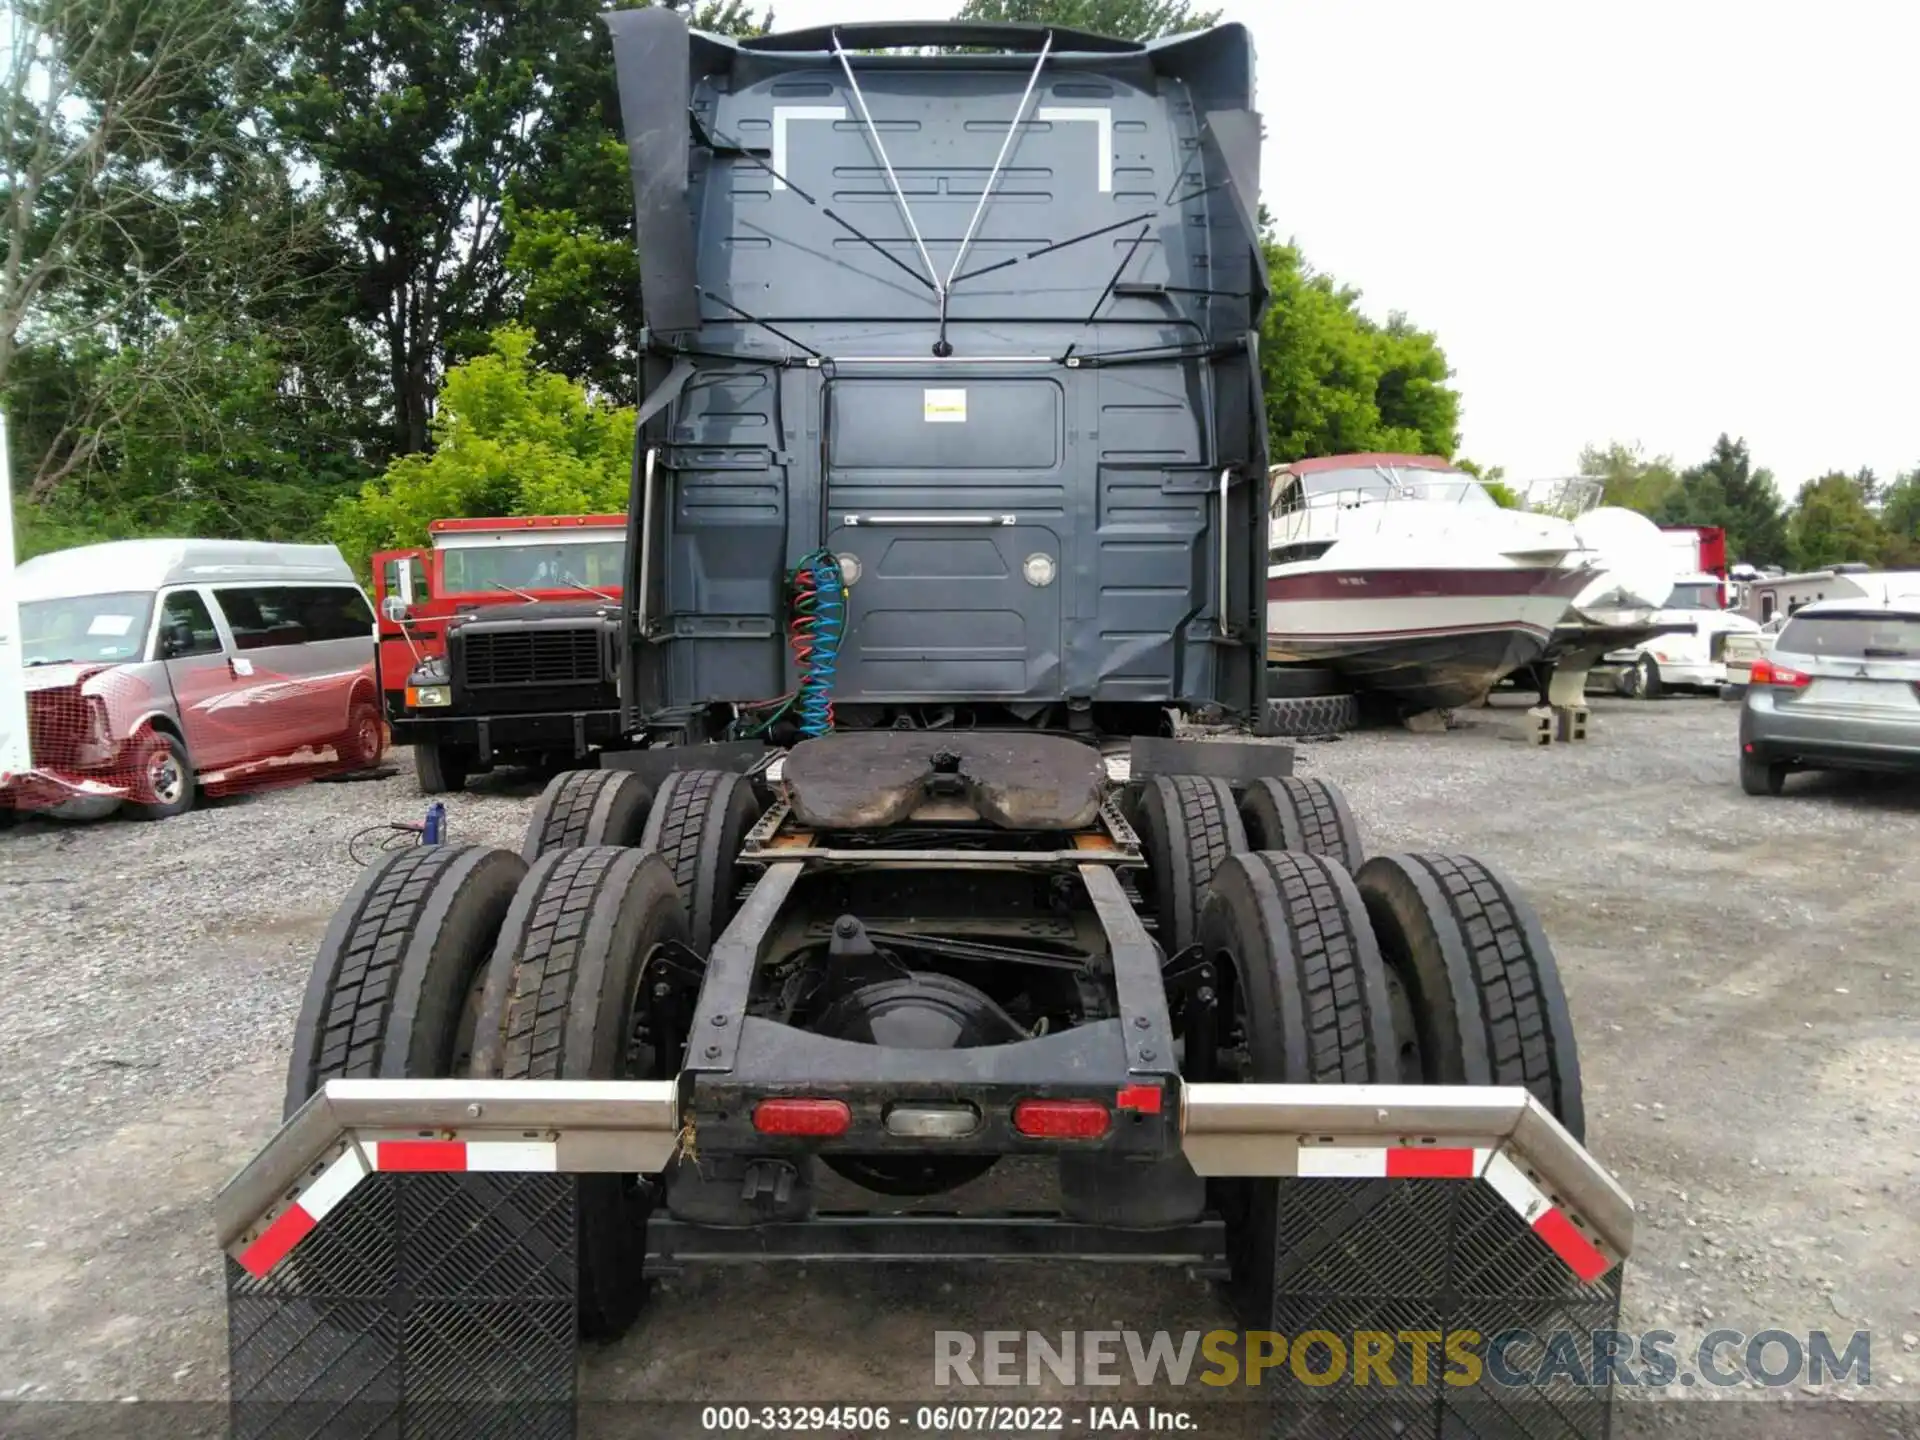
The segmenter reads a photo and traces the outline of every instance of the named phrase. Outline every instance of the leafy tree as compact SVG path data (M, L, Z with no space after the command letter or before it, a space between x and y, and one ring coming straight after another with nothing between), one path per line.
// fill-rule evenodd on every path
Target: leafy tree
M503 258L515 321L534 330L539 361L610 395L631 394L642 321L628 161L611 53L603 34L584 52L570 57L564 69L552 74L554 123L538 161L509 177L502 200L507 246ZM775 13L743 0L707 0L690 11L689 24L704 32L740 37L768 33Z
M90 399L112 422L87 468L72 475L46 503L20 507L20 542L23 555L109 537L185 533L213 537L306 540L318 531L329 504L365 477L364 465L342 433L342 415L300 393L287 357L257 330L201 316L182 319L152 344L129 347L98 361L89 377Z
M1264 242L1273 295L1261 327L1261 356L1272 453L1276 461L1369 450L1451 455L1458 444L1459 396L1448 384L1447 363L1435 337L1395 314L1383 328L1359 312L1359 292L1311 270L1295 246Z
M1843 562L1876 563L1885 547L1886 538L1879 519L1869 507L1860 477L1833 471L1804 485L1795 501L1789 525L1792 559L1798 569L1812 570Z
M1880 513L1884 540L1881 561L1888 568L1920 568L1920 464L1897 477L1884 491Z
M635 411L595 397L580 383L538 367L532 359L533 335L523 327L504 327L491 336L489 352L448 370L433 420L434 452L401 456L356 495L335 504L327 518L327 530L351 560L361 564L376 550L425 544L428 522L441 517L618 512L627 506Z
M1753 565L1786 564L1792 555L1781 495L1770 470L1753 468L1747 444L1721 434L1708 461L1683 472L1677 485L1665 496L1653 518L1663 525L1719 526L1726 530L1730 557Z
M968 21L1045 24L1139 41L1203 29L1219 23L1220 10L1196 10L1189 0L965 0L955 18Z
M1615 441L1602 446L1589 445L1581 453L1579 464L1581 475L1600 479L1603 483L1601 504L1635 510L1649 516L1659 513L1668 497L1678 485L1679 477L1669 456L1647 458L1639 446Z
M140 319L155 289L194 247L207 196L220 193L222 169L252 143L220 105L251 58L245 0L14 0L0 63L5 109L0 125L0 204L6 254L0 269L0 390L21 344L53 344L76 333Z

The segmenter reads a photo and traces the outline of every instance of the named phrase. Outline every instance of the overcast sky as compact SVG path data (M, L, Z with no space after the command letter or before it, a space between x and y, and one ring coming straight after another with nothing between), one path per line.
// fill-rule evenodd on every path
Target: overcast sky
M1817 472L1871 465L1885 478L1920 462L1920 11L1914 0L1828 0L1815 7L1768 0L1610 0L1582 5L1521 0L1214 0L1255 34L1266 132L1262 190L1270 211L1316 266L1359 288L1372 315L1398 309L1440 335L1465 400L1463 453L1517 477L1571 473L1583 444L1618 438L1691 464L1723 430L1745 436L1788 493ZM772 0L778 30L852 19L950 17L958 0Z

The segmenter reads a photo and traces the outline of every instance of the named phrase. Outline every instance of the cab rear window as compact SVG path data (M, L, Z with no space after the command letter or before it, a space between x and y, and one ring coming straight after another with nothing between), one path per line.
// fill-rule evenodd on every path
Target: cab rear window
M1800 655L1845 659L1920 659L1920 615L1880 615L1845 612L1816 615L1800 614L1787 624L1776 643L1776 650Z

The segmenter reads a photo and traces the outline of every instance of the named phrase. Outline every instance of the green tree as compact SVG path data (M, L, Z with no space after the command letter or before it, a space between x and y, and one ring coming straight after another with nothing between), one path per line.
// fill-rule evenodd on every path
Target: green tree
M956 19L987 22L1045 24L1139 41L1208 28L1219 22L1220 10L1196 10L1189 0L966 0L957 13Z
M1679 477L1669 456L1646 458L1640 446L1614 441L1602 446L1588 445L1581 453L1579 464L1581 475L1600 479L1603 483L1601 504L1631 509L1650 516L1659 513L1668 497L1678 485Z
M182 318L154 341L125 348L93 363L84 407L109 418L88 466L75 472L44 502L19 507L22 555L101 539L163 534L304 541L318 532L329 505L366 477L366 469L347 434L352 418L300 390L298 369L267 335L248 325L202 315Z
M1756 565L1787 564L1792 556L1784 505L1771 471L1753 468L1747 442L1720 435L1708 460L1683 472L1677 485L1664 497L1654 517L1659 524L1718 526L1726 530L1730 560Z
M1888 568L1920 568L1920 464L1899 476L1884 490L1880 514L1884 542L1880 562Z
M507 245L502 257L512 318L534 330L538 360L611 396L632 393L642 319L628 162L610 47L602 35L549 76L555 122L545 134L539 160L508 176L501 205ZM742 0L707 0L688 9L692 28L740 38L769 32L775 12Z
M424 544L429 522L442 517L619 512L627 506L635 411L592 395L583 384L538 367L532 358L533 336L525 327L503 327L491 337L489 352L453 367L446 374L432 423L434 450L401 456L353 496L336 503L327 518L327 531L349 557L361 565L376 550Z
M1802 570L1820 569L1837 563L1877 563L1886 547L1886 536L1879 517L1870 509L1860 477L1832 471L1802 486L1794 504L1789 525L1792 562Z
M1272 455L1276 461L1370 450L1451 456L1458 443L1459 396L1449 384L1446 359L1435 338L1396 314L1382 327L1359 311L1359 292L1311 270L1295 246L1267 240L1265 246L1273 295L1261 326L1261 357Z

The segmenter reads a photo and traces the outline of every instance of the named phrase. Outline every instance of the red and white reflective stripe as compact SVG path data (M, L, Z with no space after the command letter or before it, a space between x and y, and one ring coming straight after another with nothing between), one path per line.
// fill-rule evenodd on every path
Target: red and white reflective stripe
M359 1152L350 1145L307 1189L235 1258L254 1277L262 1278L323 1220L368 1172Z
M1505 1153L1496 1153L1483 1176L1534 1231L1584 1283L1590 1283L1606 1273L1612 1263L1553 1201Z
M379 1172L554 1172L558 1169L557 1146L554 1142L515 1141L408 1140L380 1140L369 1146Z
M1297 1174L1305 1178L1321 1178L1470 1179L1482 1174L1493 1152L1486 1148L1422 1146L1354 1146L1302 1144L1297 1150Z
M1298 1147L1296 1175L1305 1178L1385 1179L1485 1179L1582 1282L1590 1283L1606 1273L1613 1263L1561 1209L1502 1151L1486 1148L1423 1146L1362 1146L1303 1144Z
M264 1277L317 1226L368 1173L552 1173L558 1170L557 1144L553 1142L396 1139L375 1141L361 1146L351 1146L235 1257L256 1278ZM362 1158L363 1152L372 1162L371 1170Z

